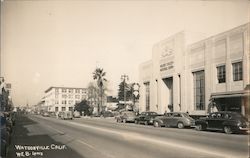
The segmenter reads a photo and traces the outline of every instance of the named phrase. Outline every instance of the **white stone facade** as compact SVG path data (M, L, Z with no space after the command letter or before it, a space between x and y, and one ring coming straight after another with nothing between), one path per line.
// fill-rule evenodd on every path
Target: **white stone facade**
M222 110L232 110L233 108L245 114L247 105L243 102L244 90L249 84L249 71L249 61L250 57L249 50L249 23L211 37L192 43L192 35L184 31L176 34L154 45L152 53L152 60L146 62L141 64L139 78L141 87L140 88L140 106L139 111L153 111L163 114L161 113L172 111L178 111L187 112L192 115L206 115L209 111L211 100L212 100L221 105ZM235 105L228 105L233 101Z
M52 112L65 111L71 111L74 109L74 105L82 100L86 99L86 100L88 99L87 90L86 88L82 88L64 87L51 87L45 91L45 96L44 98L45 102L45 106L49 107L48 108L48 111Z

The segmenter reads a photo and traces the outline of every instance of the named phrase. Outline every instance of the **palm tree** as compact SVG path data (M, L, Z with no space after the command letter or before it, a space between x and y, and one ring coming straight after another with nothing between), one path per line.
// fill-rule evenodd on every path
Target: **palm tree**
M99 92L101 100L99 104L98 102L98 115L100 111L100 105L102 108L102 100L104 91L103 90L104 82L105 82L108 80L105 78L106 72L104 72L102 68L96 68L94 72L93 73L93 79L96 80L97 80L97 86L99 87L100 93Z

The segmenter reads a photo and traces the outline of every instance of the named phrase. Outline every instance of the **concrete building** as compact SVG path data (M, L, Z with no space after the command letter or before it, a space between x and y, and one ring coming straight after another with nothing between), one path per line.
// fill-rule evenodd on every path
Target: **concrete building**
M247 106L246 99L247 94L244 90L249 84L249 61L250 57L249 50L249 23L245 24L230 30L196 42L201 36L183 31L172 36L154 45L152 53L152 60L142 63L139 68L140 92L140 102L139 111L154 111L160 113L175 111L187 112L191 115L205 115L211 111L221 110L238 111L245 115Z
M82 88L66 87L49 87L45 92L45 98L44 96L45 103L44 103L47 108L49 112L67 111L71 111L74 109L74 105L77 103L81 102L81 100L88 99L87 90L86 88Z

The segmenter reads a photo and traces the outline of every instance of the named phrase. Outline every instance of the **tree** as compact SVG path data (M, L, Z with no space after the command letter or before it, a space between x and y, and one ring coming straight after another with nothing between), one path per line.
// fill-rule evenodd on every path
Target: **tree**
M84 115L90 115L92 113L92 109L89 105L87 100L82 100L81 102L76 104L74 108L74 110L75 110L79 111L82 116L82 112L84 112Z
M124 90L126 90L126 101L131 100L132 100L133 96L132 95L133 90L131 86L132 85L127 84L127 83L123 81L119 84L118 95L118 99L122 101L124 101Z
M99 87L100 103L98 103L98 115L100 112L100 105L102 108L103 97L104 91L104 87L103 89L104 85L104 81L105 82L108 80L105 78L106 72L104 72L102 68L96 68L94 72L93 73L93 79L96 80L97 80L97 86Z

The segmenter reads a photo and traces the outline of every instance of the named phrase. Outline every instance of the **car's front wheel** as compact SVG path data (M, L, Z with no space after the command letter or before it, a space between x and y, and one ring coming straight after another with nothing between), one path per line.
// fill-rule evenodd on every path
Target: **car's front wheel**
M196 130L200 131L204 130L204 128L202 124L198 124L196 127Z
M122 119L124 120L121 122L126 123L127 122L126 119Z
M227 134L232 134L233 133L231 127L229 126L224 126L224 132Z
M155 121L154 121L153 125L154 123L154 127L160 127L159 122Z
M184 124L181 122L180 121L177 125L177 126L179 129L184 128Z

